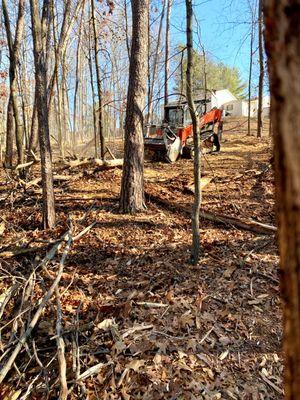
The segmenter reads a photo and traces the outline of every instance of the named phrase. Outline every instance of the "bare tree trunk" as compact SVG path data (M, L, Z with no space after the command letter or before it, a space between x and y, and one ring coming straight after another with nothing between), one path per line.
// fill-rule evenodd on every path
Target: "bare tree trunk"
M205 50L204 45L201 44L202 49L203 53L203 69L204 87L204 114L206 114L207 110L207 67L206 54Z
M99 131L100 147L100 155L102 160L104 159L105 151L104 129L103 128L103 114L102 93L101 72L98 58L99 48L97 31L96 27L95 12L95 7L94 0L91 0L92 20L94 39L94 52L95 62L97 81L98 100L99 112L99 120L98 127Z
M37 112L36 95L36 91L34 96L35 96L32 114L31 127L30 133L28 155L28 159L32 159L32 152L35 152L37 148L38 144L38 117Z
M49 120L47 98L47 75L45 53L45 46L43 45L45 34L46 34L45 29L49 23L49 15L47 15L47 10L50 9L49 5L49 0L44 0L42 21L40 20L38 2L37 0L30 0L30 4L32 27L32 32L34 48L35 75L36 83L36 99L38 106L38 114L39 130L38 128L41 159L42 188L43 190L43 222L44 228L52 228L55 224L55 215L54 194L53 185L52 162L49 129Z
M252 23L251 28L250 47L250 58L249 71L248 90L248 127L247 136L250 136L251 134L251 91L252 79L253 59L253 49L254 35L254 31L253 20Z
M11 105L12 105L15 123L16 140L18 156L18 163L22 164L24 161L23 134L21 126L21 120L18 103L17 94L18 90L17 79L17 70L20 58L19 53L24 30L25 8L25 0L19 0L18 13L16 27L15 39L13 40L6 0L2 0L2 6L4 19L4 23L7 37L9 52L10 63L9 65L10 91ZM11 145L11 139L7 142ZM8 110L8 115L10 111ZM7 158L9 159L9 154Z
M125 27L126 45L126 47L129 60L130 58L130 46L128 30L128 19L127 4L127 0L124 0L124 9Z
M78 94L79 85L80 81L81 56L81 43L82 29L83 13L83 9L82 11L79 26L79 33L77 46L76 57L76 67L75 88L74 94L73 119L73 152L75 152L76 141L77 133L77 119L76 121L77 116Z
M279 244L282 275L282 291L284 310L284 340L285 362L285 398L289 400L300 399L300 261L300 138L299 130L300 122L300 106L299 102L300 84L299 66L300 54L300 31L299 20L300 0L268 0L264 2L265 34L266 49L268 57L268 62L272 100L271 118L273 129L275 165L276 199L277 216L279 228Z
M50 78L48 89L48 105L49 111L51 108L51 104L54 93L56 77L57 71L61 62L61 61L64 56L66 49L68 39L72 31L72 28L75 21L83 4L83 0L76 1L75 9L71 17L71 12L72 0L65 0L64 5L63 18L62 25L60 33L58 40L57 46L55 46L55 59L54 68Z
M170 63L170 58L169 60L170 54L169 48L170 46L170 23L172 4L173 0L167 0L167 6L166 23L165 44L165 65L164 80L165 78L164 87L164 107L168 104L169 90L169 85ZM166 108L165 108L164 108L165 112L164 116L164 120L166 120Z
M6 141L5 162L5 167L11 167L13 164L13 155L14 133L14 115L13 110L12 99L11 95L10 95L7 108L6 127Z
M88 62L89 62L90 78L91 88L92 92L92 96L93 116L93 120L94 140L94 146L95 156L97 159L98 155L98 147L97 128L96 110L95 99L95 91L93 79L92 60L91 56L91 52L90 51Z
M132 0L132 18L134 22L132 29L132 39L128 88L125 127L125 139L124 160L121 189L120 202L120 210L125 213L134 213L145 209L144 188L144 151L143 128L143 114L145 101L147 81L147 60L149 4L149 0Z
M262 4L262 0L259 0L259 19L258 23L259 29L258 35L259 41L259 64L260 68L259 81L258 106L257 115L257 136L259 139L262 135L262 117L263 99L263 95L264 73L264 65L263 42L263 25Z
M152 123L153 115L153 107L154 101L153 101L155 82L156 82L157 68L159 52L161 39L161 35L166 5L166 0L163 1L163 2L161 15L158 32L154 57L152 73L150 88L149 99L148 98L149 104L149 109L147 117L147 123L148 125L151 121Z
M186 0L186 26L187 48L187 59L186 82L186 91L188 104L192 120L193 130L194 152L194 174L195 192L192 216L192 230L193 234L192 255L192 260L193 264L198 265L200 254L200 234L199 223L201 199L201 195L200 182L201 178L200 165L200 146L198 126L196 112L193 97L193 76L194 72L193 39L193 9L192 0Z

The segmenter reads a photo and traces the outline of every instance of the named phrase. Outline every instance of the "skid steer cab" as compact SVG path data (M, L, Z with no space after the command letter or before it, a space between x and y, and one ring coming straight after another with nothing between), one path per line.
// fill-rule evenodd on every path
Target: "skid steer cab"
M194 151L192 122L187 102L170 104L165 107L165 120L161 126L150 128L150 132L144 139L145 152L158 160L165 160L172 163L176 161L181 156L185 158L193 158ZM198 121L198 128L200 131L200 138L202 147L210 148L211 151L220 151L220 139L222 132L222 110L215 108L205 113L203 112L205 100L195 101Z

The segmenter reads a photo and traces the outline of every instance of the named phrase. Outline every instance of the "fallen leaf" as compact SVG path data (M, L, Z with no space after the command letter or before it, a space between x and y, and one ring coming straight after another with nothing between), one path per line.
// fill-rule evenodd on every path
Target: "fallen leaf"
M97 328L101 330L107 331L113 326L115 326L115 322L114 319L106 319L101 322L102 323L97 324Z
M127 367L125 368L133 370L136 372L137 372L139 368L145 365L145 361L143 360L133 360L125 366Z

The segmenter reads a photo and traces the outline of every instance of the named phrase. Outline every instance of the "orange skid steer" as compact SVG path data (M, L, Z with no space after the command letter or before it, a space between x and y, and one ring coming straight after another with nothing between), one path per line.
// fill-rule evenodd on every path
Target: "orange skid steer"
M193 138L193 132L191 119L187 103L179 103L175 104L170 104L165 107L165 121L162 126L156 128L154 134L144 138L145 151L152 154L158 159L164 159L171 163L176 161L180 155L185 158L192 158L194 153ZM210 111L202 115L199 119L200 139L202 144L208 147L215 147L215 151L220 151L220 144L219 140L222 132L222 110L215 108ZM196 102L203 106L203 101ZM199 113L199 105L197 108Z

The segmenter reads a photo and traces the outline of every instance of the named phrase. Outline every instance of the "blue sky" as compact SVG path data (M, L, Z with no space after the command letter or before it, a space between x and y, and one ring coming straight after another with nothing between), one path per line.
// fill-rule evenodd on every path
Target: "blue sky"
M250 42L249 38L251 15L249 4L254 8L257 0L195 0L194 5L195 15L201 29L201 39L208 54L217 61L221 61L231 66L235 66L239 68L241 76L244 80L248 80L249 66L249 54ZM172 44L174 45L178 42L185 43L185 0L174 0L174 4L172 14ZM196 46L198 41L198 36L194 32L194 41ZM254 80L255 78L255 66L256 64L254 60ZM194 24L195 31L198 27Z

